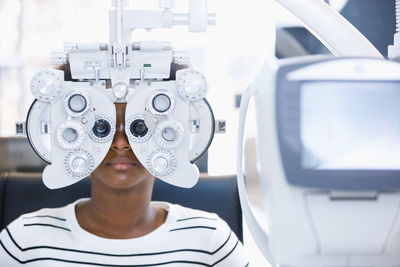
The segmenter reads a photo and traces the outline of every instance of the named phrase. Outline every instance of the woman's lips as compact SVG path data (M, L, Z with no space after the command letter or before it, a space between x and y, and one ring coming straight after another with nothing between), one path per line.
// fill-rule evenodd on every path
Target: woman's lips
M116 170L121 171L125 171L132 167L137 165L137 163L132 161L127 158L123 158L120 157L116 158L115 158L110 162L106 164L109 165Z

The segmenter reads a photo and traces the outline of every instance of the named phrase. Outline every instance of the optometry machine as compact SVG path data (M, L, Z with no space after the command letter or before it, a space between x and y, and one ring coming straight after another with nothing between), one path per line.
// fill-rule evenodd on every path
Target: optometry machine
M315 267L330 266L389 267L400 266L400 121L399 117L400 95L400 66L399 62L384 60L365 39L360 38L355 42L334 43L339 39L345 38L347 33L354 29L340 31L338 26L332 31L339 33L325 39L319 25L315 25L315 33L331 50L335 55L347 57L305 57L281 60L267 60L245 91L242 98L238 131L238 159L237 163L239 192L243 211L250 231L262 253L272 266L293 266ZM261 189L268 222L268 226L260 224L251 208L246 194L242 168L243 146L246 114L250 99L254 96L257 121L257 155ZM299 17L306 16L300 4L310 5L315 14L328 14L335 11L322 1L293 1L279 0ZM389 58L398 58L398 41L389 50ZM315 21L305 19L305 24L313 31ZM320 23L327 26L332 16ZM343 28L352 26L344 23Z
M207 30L207 25L215 25L215 14L208 14L206 0L189 0L189 12L185 14L173 13L174 0L159 0L160 10L137 10L123 8L127 1L116 0L114 8L109 11L110 35L110 43L64 43L64 50L52 51L52 65L69 64L73 81L64 81L64 71L53 69L45 69L35 74L31 81L31 90L35 99L28 113L26 123L26 132L31 146L40 157L49 164L44 170L43 181L48 188L61 188L77 182L90 174L102 161L110 148L115 132L115 123L116 119L115 102L126 102L125 129L130 145L139 160L151 174L171 184L182 187L191 187L196 184L200 173L194 163L208 148L214 136L214 117L210 106L205 98L208 90L208 83L203 74L191 68L177 70L175 80L169 80L172 64L189 65L189 53L172 50L170 43L157 41L131 42L132 32L137 29L145 29L170 28L175 25L188 25L191 32L203 32ZM111 88L106 88L106 80L111 80Z

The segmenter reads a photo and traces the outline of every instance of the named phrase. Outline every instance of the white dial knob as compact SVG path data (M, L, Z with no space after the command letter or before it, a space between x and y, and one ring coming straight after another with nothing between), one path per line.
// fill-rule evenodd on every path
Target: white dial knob
M112 91L113 89L113 93L116 98L119 99L126 97L128 93L129 88L128 87L125 83L118 83L114 85Z
M168 120L159 124L156 129L154 134L157 144L164 148L169 149L176 147L181 143L184 137L184 129L182 125L177 121L173 120Z
M78 157L73 158L71 162L70 167L73 172L78 172L80 173L87 169L88 165L88 163L85 157L81 156L76 156Z
M91 154L85 150L81 149L77 149L75 150L70 152L67 156L64 161L64 166L65 170L71 177L78 178L83 178L89 175L94 169L94 162L93 158Z
M208 91L208 86L207 81L203 74L193 69L185 69L177 71L177 90L181 97L182 97L186 100L191 101L197 101L204 98Z
M151 174L157 177L163 177L170 176L175 170L177 166L177 162L174 154L170 151L163 149L159 149L150 154L150 155L147 160L147 166Z
M84 130L80 124L70 121L62 123L58 128L57 131L57 140L61 147L65 149L73 149L81 145L84 139L85 133L84 135Z
M56 99L60 96L63 89L64 75L63 71L50 69L46 69L35 74L31 81L31 91L33 95L37 100L49 103Z
M153 157L152 163L153 167L156 172L165 172L168 168L169 163L168 159L165 158L164 155L157 155L154 159Z

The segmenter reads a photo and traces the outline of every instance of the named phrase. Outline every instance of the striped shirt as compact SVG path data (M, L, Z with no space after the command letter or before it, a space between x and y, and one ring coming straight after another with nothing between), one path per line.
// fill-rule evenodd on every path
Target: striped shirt
M186 208L179 205L162 202L152 202L167 210L168 214L165 223L152 232L144 236L130 239L109 239L100 237L90 233L81 228L76 218L75 205L85 199L81 199L62 208L44 209L28 214L22 215L0 233L0 266L25 266L29 267L68 266L164 266L168 267L187 266L246 267L248 263L241 243L226 223L215 214Z

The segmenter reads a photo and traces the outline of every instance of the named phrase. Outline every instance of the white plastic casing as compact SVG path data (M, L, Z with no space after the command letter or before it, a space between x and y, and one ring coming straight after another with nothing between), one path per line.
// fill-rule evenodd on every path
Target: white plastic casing
M105 82L96 83L80 82L65 82L63 94L67 97L72 91L84 91L90 99L91 107L82 117L72 117L66 112L65 105L65 99L61 98L50 105L51 115L50 117L52 132L56 133L57 129L60 125L73 124L78 125L83 131L83 140L79 141L80 145L69 147L64 147L59 143L60 134L52 134L50 140L50 158L51 164L45 167L43 174L43 180L46 186L52 189L64 187L79 181L88 175L101 163L108 151L112 141L112 138L105 142L96 142L89 136L91 131L98 116L106 116L112 120L111 124L115 124L116 113L114 104L105 90ZM70 164L78 164L82 167L86 166L81 173L72 172L73 166ZM40 132L32 132L31 135L40 135ZM73 163L73 159L77 157L81 158ZM35 137L34 140L40 140ZM85 165L82 159L86 161ZM40 124L39 120L36 124Z
M63 50L52 50L51 55L51 64L54 65L62 65L67 63L67 53Z
M199 177L199 173L198 169L195 165L190 163L190 132L189 128L190 114L190 103L177 96L175 81L161 82L153 81L155 82L137 82L135 85L136 93L134 97L128 102L126 110L126 117L127 123L132 122L134 118L144 118L149 132L146 143L129 137L130 144L135 154L139 160L151 174L170 184L182 187L189 188L193 186L197 183ZM156 128L164 123L168 123L169 120L174 120L183 127L178 130L184 133L179 139L182 138L178 145L167 149L159 144L155 136ZM149 111L152 97L161 91L166 93L175 99L175 105L173 105L167 115L159 115ZM158 165L162 165L162 160L154 160L158 157L163 158L169 162L167 168L163 173L159 172L154 164ZM130 129L130 125L126 124L125 129L128 136L133 136L129 133Z
M261 250L266 257L280 266L306 266L310 267L333 266L360 266L383 267L399 266L400 256L398 252L400 248L400 192L376 192L377 198L367 199L357 198L358 192L346 192L345 196L357 196L353 199L335 199L332 195L336 192L313 190L291 185L287 181L282 163L277 131L276 106L276 76L277 64L271 60L263 66L245 94L254 96L256 107L258 142L257 154L261 189L268 221L268 226L255 224L249 218L250 210L242 205L246 220L250 228L254 230L253 237L267 237L259 243ZM400 75L400 66L390 62L371 60L370 69L364 61L361 69L358 61L349 59L343 66L338 66L329 72L322 64L312 71L300 70L284 78L304 80L323 79L331 80L341 75L344 80L368 79L372 80L399 79ZM244 105L241 108L241 112L248 107ZM241 201L246 201L242 194Z

